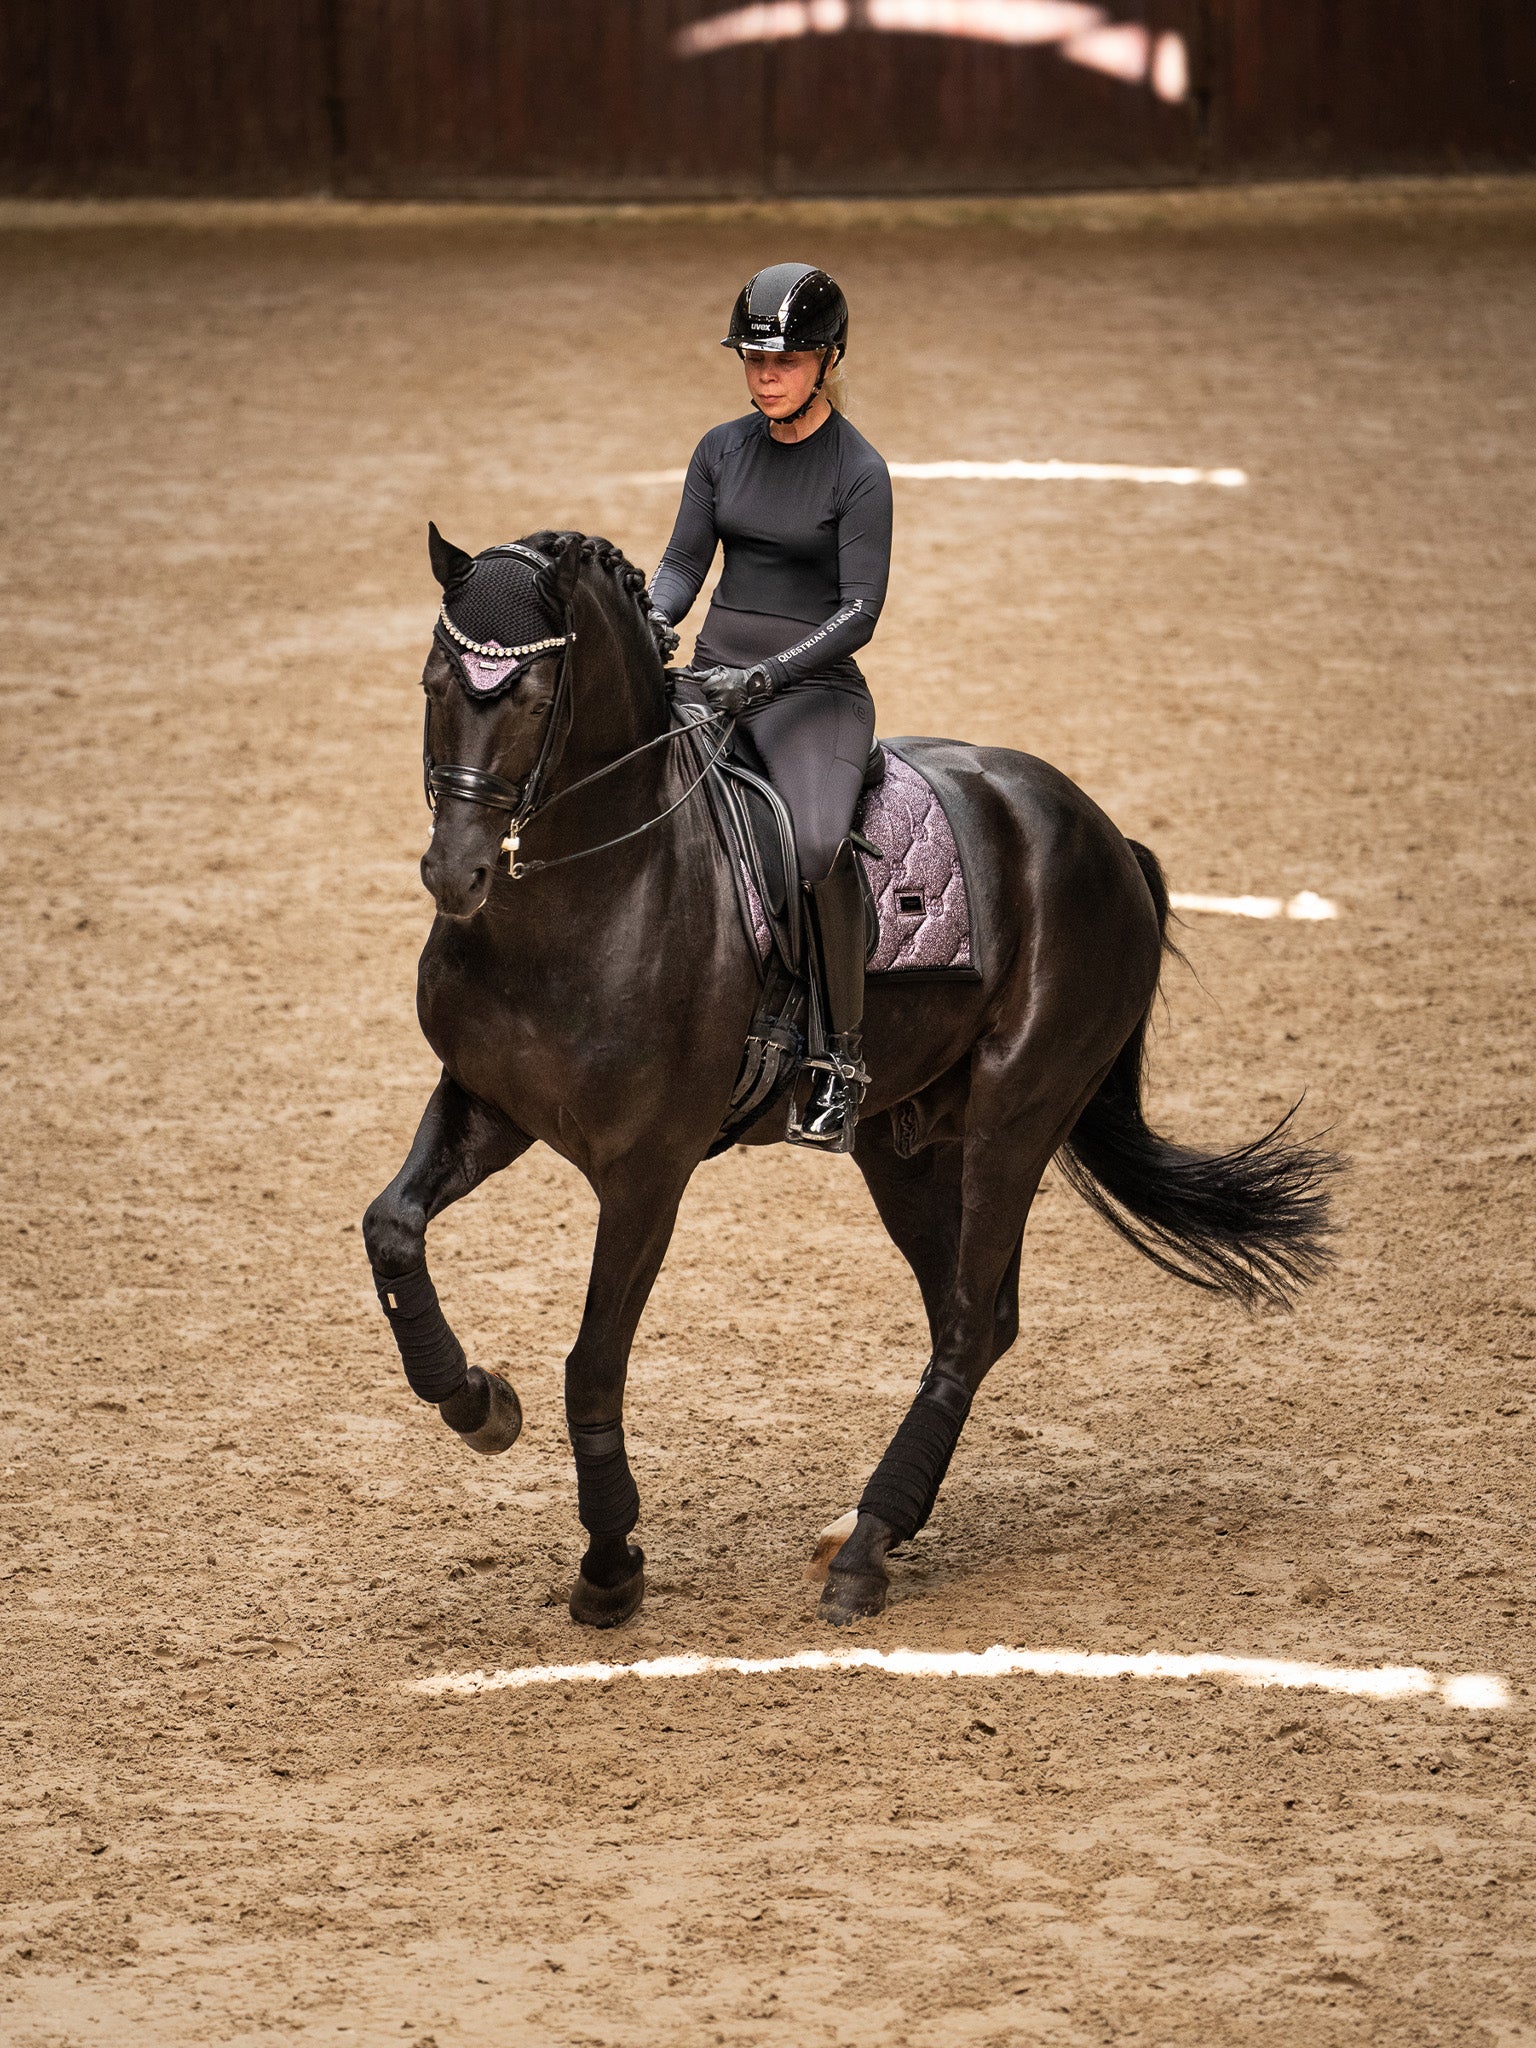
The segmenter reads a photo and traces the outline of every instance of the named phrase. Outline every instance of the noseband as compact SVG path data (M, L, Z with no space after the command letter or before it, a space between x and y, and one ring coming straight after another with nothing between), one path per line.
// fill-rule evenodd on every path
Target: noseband
M518 663L518 670L558 648L559 664L552 703L535 765L520 786L489 771L468 765L436 762L430 752L431 700L427 700L423 731L423 778L427 802L434 815L440 798L457 799L507 814L509 828L500 850L509 856L508 875L513 881L616 847L645 833L675 813L695 793L728 744L736 721L719 712L698 724L725 723L718 745L681 797L660 814L616 838L545 861L518 861L522 833L536 815L609 775L641 755L693 731L692 724L673 727L547 798L543 788L569 735L572 719L570 672L572 647L576 639L571 605L566 605L563 634L516 648L470 641L449 622L444 601L440 622L455 641L479 655ZM547 572L553 565L548 557L520 542L498 549L497 553L517 553Z

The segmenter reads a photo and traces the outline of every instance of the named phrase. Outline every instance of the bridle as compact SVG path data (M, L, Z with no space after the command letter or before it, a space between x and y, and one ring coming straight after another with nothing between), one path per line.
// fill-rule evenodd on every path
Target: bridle
M434 815L440 798L457 799L507 814L509 828L499 850L508 855L507 876L516 881L625 844L665 821L690 799L725 752L736 720L721 712L667 730L548 797L544 788L573 726L571 652L576 640L572 606L566 603L563 633L520 649L503 648L495 643L469 643L447 620L445 606L441 622L454 639L480 653L537 658L559 649L559 663L551 706L534 766L521 784L515 784L487 770L463 764L437 763L430 752L431 699L428 695L423 726L423 780L427 802ZM615 838L547 860L518 861L521 836L532 820L568 797L604 779L640 756L707 725L724 723L718 744L680 797L665 810ZM548 557L520 542L496 550L521 555L546 573L553 565Z

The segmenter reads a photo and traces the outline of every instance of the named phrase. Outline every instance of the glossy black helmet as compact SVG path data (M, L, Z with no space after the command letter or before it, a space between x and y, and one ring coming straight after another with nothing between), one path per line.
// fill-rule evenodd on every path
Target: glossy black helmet
M731 315L730 332L721 345L741 352L745 347L774 352L835 349L834 362L846 352L849 313L841 288L823 271L805 263L790 262L772 266L757 273L740 292Z

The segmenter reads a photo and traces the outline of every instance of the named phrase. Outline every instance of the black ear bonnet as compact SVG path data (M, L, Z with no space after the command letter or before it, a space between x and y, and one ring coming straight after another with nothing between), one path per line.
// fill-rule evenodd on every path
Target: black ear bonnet
M520 542L489 549L477 557L463 577L446 588L434 637L472 697L487 698L503 694L533 662L563 649L570 636L568 623L552 590L550 559Z

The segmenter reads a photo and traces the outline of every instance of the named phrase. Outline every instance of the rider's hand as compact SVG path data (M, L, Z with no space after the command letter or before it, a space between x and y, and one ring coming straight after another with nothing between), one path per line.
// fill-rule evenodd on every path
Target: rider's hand
M650 616L652 628L663 664L669 662L681 642L679 635L666 615L653 607Z
M760 667L744 668L717 666L703 673L698 680L705 697L715 710L734 717L768 701L775 692L765 668Z

